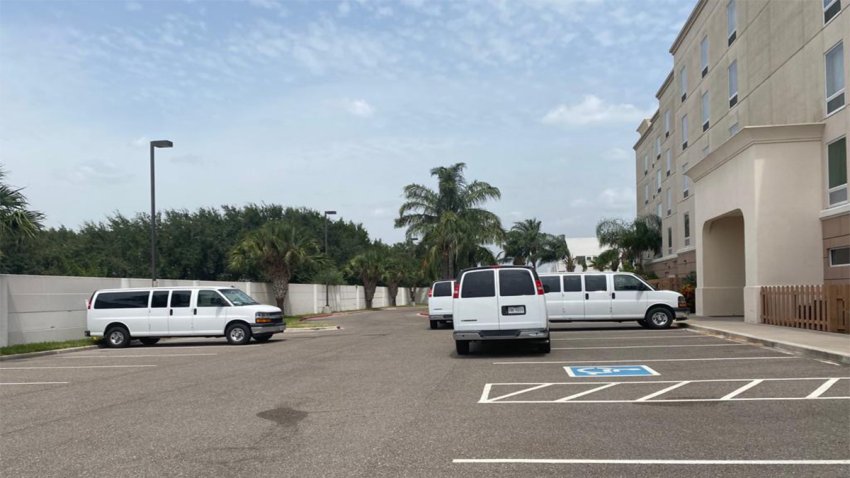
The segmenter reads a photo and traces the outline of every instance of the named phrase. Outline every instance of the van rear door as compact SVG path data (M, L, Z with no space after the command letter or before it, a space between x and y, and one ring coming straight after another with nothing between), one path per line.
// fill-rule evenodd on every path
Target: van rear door
M546 327L546 318L545 303L537 293L536 285L531 271L527 269L517 268L498 269L499 280L498 284L499 292L498 313L499 311L500 330L511 330Z
M544 291L546 289L545 298L549 320L560 319L564 317L564 300L561 288L561 276L541 276L540 278L544 286Z
M453 301L454 331L475 330L499 330L499 320L495 284L495 271L491 269L485 270L475 270L464 273L460 280L459 298Z

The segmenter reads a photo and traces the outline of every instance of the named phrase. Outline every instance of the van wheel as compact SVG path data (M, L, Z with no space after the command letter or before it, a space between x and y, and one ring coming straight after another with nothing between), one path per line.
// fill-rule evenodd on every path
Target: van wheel
M538 349L541 353L547 354L551 352L551 343L548 339L546 342L539 344Z
M439 322L435 320L430 320L430 328L433 329L438 329L439 327Z
M674 320L673 314L665 308L657 307L650 310L647 315L646 321L648 324L649 328L656 329L663 329L670 328Z
M273 334L255 334L257 335L253 335L253 339L258 342L263 343L268 342L271 338Z
M646 319L641 319L636 322L642 327L645 328L650 328L650 326Z
M468 355L469 353L470 345L469 341L463 340L456 340L456 351L458 355Z
M248 343L251 338L251 334L250 330L246 325L237 323L230 326L225 333L228 343L232 345L242 345Z
M145 337L139 339L142 344L148 346L153 345L159 342L160 338L158 337Z
M130 335L127 329L122 326L113 326L105 332L106 346L114 348L123 348L128 346L130 341Z

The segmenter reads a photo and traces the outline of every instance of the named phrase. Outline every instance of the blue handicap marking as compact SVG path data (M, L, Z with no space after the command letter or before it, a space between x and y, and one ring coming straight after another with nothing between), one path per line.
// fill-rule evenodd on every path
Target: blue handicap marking
M646 365L592 365L590 366L568 366L564 367L569 376L574 377L624 377L647 376L656 376L660 374L655 371Z

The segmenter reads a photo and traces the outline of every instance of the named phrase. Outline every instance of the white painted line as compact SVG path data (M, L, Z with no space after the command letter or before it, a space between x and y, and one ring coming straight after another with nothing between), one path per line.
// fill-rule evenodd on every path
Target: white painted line
M142 358L157 357L166 357L199 356L212 356L219 355L216 353L200 353L196 354L190 353L185 353L181 354L146 354L124 355L95 355L91 354L79 355L68 355L56 358L131 358L144 357Z
M205 349L214 348L241 349L249 347L261 347L261 344L252 344L237 346L226 344L215 344L192 346L172 346L165 344L161 344L156 346L145 346L144 349L151 350L165 350L188 349L193 349L200 348ZM105 351L101 353L110 353Z
M548 383L544 383L529 388L514 392L508 394L493 398L488 398L488 401L491 402L502 399L517 395L535 390L541 389L547 387L552 384Z
M550 338L550 341L570 341L593 340L634 340L657 339L717 339L719 338L705 335L689 335L685 336L681 335L674 336L666 335L655 335L653 336L640 336L636 337L626 336L596 337L573 338L559 339L554 339Z
M761 379L743 378L721 379L712 379L690 380L693 383L735 382L750 382L754 380L769 381L798 381L815 380L846 379L850 380L850 377L782 377L780 378L765 378ZM682 380L631 380L633 381L599 382L592 382L595 384L609 383L626 384L666 383L680 383ZM491 383L490 385L508 386L525 385L533 386L542 384L542 382L501 382L497 383ZM547 385L587 385L589 382L548 382Z
M582 364L635 362L673 362L704 361L719 361L742 360L769 360L792 359L801 359L801 357L795 356L778 356L760 357L726 357L704 358L663 359L629 359L607 360L564 361L525 361L503 362L493 362L494 365L526 365L555 364Z
M684 381L679 383L663 389L635 400L637 402L641 402L646 401L678 388L691 383L690 381Z
M103 368L134 368L153 367L157 367L157 365L100 365L98 366L51 366L41 367L37 366L33 367L0 367L0 370L26 370L49 369L87 369L92 368L96 369Z
M734 343L730 344L686 344L664 345L629 346L594 347L573 347L559 348L553 347L552 350L591 350L614 349L625 349L648 348L660 348L707 347L709 347L752 346L749 344L743 344Z
M15 383L9 382L0 382L0 386L9 385L50 385L67 384L70 382L19 382Z
M465 464L613 464L636 465L846 465L850 464L850 460L846 459L824 460L680 460L658 459L538 459L454 459L452 463Z
M756 379L745 385L722 397L721 398L722 401L729 400L754 387L758 385L764 381L764 379Z
M843 396L841 397L820 397L811 399L804 397L776 397L754 398L735 398L725 401L717 398L707 399L664 399L641 402L634 400L574 400L563 403L578 404L615 404L638 403L684 403L717 402L725 403L740 402L763 401L797 401L810 400L814 401L831 400L850 400L850 396ZM507 401L491 402L497 404L548 404L557 403L554 401L532 401L534 400L522 401ZM490 402L480 402L483 403L492 403Z
M822 363L831 365L836 366L841 366L841 364L834 362L823 360L817 359L813 359L815 360Z
M579 393L565 397L555 400L555 402L560 403L569 401L573 399L577 398L605 389L615 386L618 383L610 383L605 385L598 387Z
M838 382L839 378L831 378L823 383L823 384L806 397L809 398L817 398L819 397L830 388L837 382Z

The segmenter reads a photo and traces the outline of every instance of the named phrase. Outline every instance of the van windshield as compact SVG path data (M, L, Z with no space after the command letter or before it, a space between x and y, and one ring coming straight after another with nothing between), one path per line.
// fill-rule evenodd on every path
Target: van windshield
M260 303L242 291L238 289L221 289L220 291L234 306L255 305Z

